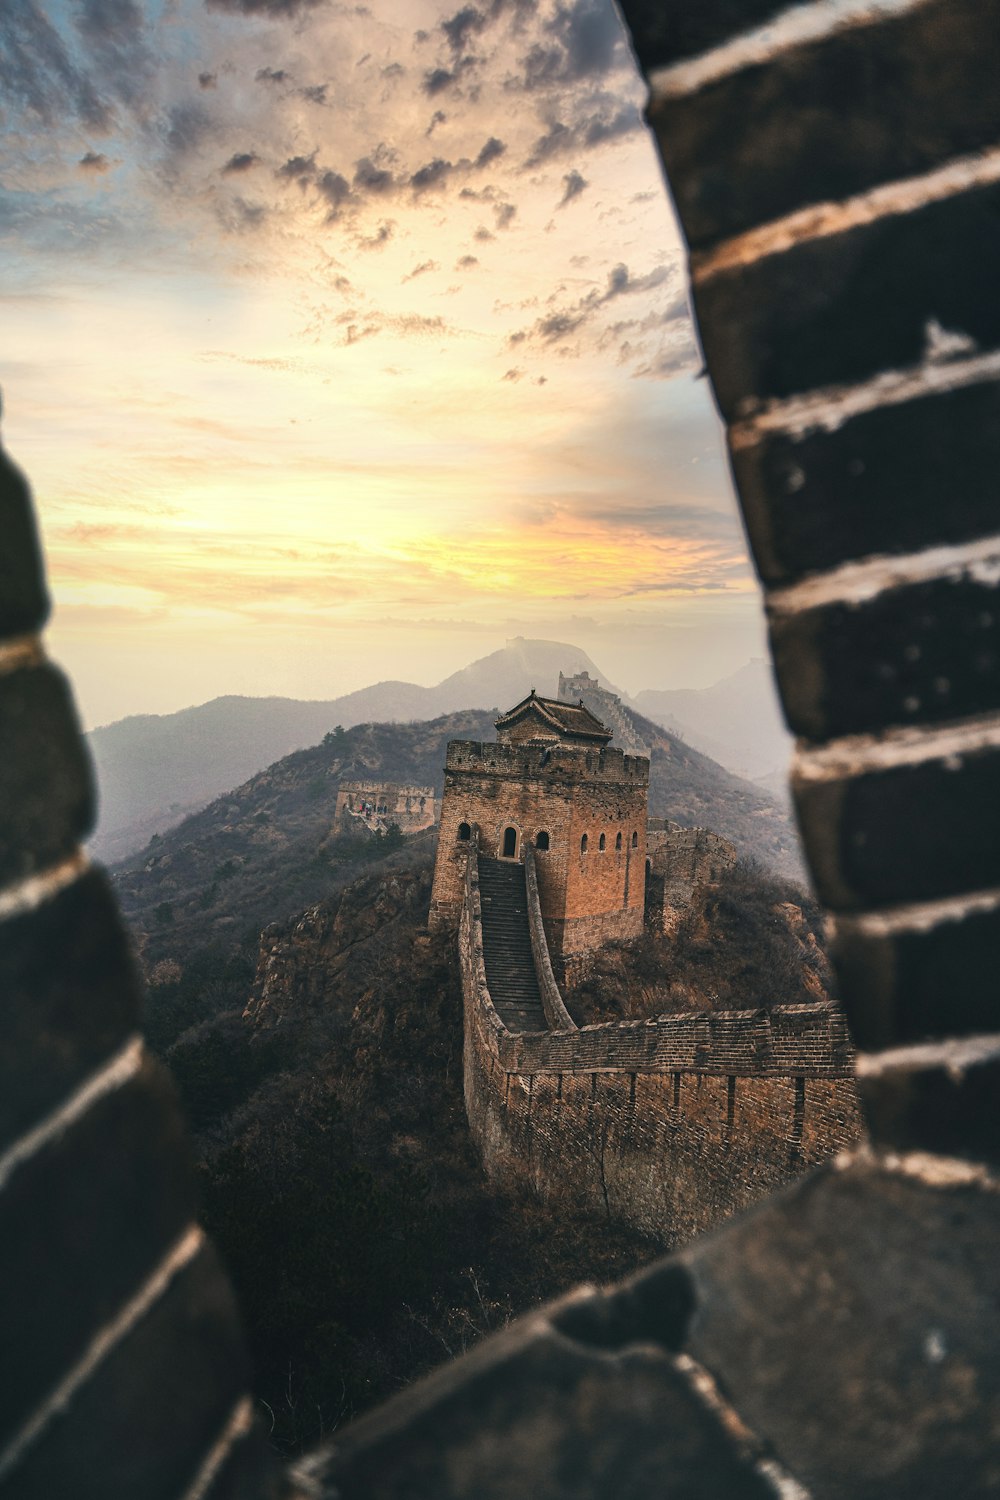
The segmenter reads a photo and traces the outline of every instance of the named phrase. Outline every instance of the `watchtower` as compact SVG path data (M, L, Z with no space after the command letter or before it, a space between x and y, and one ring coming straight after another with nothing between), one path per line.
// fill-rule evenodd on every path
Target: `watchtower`
M448 745L437 857L429 921L432 929L456 928L461 910L466 849L475 832L481 857L523 862L526 845L535 850L542 919L553 963L565 974L575 960L607 943L638 937L643 926L649 760L609 747L611 733L587 708L532 694L498 718L496 743L453 741Z

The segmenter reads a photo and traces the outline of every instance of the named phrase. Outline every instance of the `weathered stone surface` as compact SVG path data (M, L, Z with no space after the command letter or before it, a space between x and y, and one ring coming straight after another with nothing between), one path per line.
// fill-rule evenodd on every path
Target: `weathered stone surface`
M918 763L852 775L846 766L843 776L813 781L793 771L792 786L803 837L820 900L837 911L925 900L996 886L1000 837L1000 749L984 749L941 754Z
M564 1500L646 1500L650 1497L774 1497L731 1431L700 1400L669 1354L648 1341L616 1350L591 1347L556 1332L547 1317L529 1317L344 1431L329 1456L310 1465L325 1494L347 1500L375 1495L386 1500Z
M0 551L0 638L36 631L44 624L50 610L29 487L22 473L0 448L0 535L4 539Z
M221 1466L201 1500L310 1500L298 1490L293 1490L289 1479L258 1427L254 1426L251 1432L236 1444Z
M1000 469L1000 383L993 382L882 407L849 420L832 432L815 430L797 439L781 434L765 434L756 445L732 451L733 467L757 566L765 582L773 586L796 582L805 572L826 570L873 554L906 554L933 545L955 544L994 534L997 527L996 474Z
M686 1348L715 1375L741 1417L817 1500L886 1500L995 1494L998 1477L995 1438L1000 1412L1000 1357L996 1343L997 1267L1000 1262L1000 1195L968 1187L939 1188L860 1161L845 1172L828 1168L680 1255L695 1282L697 1306Z
M214 1254L207 1248L177 1276L161 1299L109 1354L5 1481L4 1500L42 1500L70 1494L74 1500L176 1500L187 1493L207 1454L220 1435L245 1384L248 1375L231 1294Z
M0 801L6 812L0 835L0 884L26 877L67 857L92 827L95 807L90 762L81 738L69 688L63 675L50 665L14 671L0 678Z
M923 173L957 156L995 145L1000 137L1000 106L994 81L1000 69L1000 14L993 0L984 1L993 24L983 25L984 0L932 0L862 26L844 27L817 41L782 50L767 63L745 67L680 98L654 101L649 110L686 237L694 248L736 234L810 204L847 198L882 183Z
M859 1076L859 1089L872 1135L879 1145L902 1151L935 1151L976 1161L1000 1162L1000 1060L995 1057L966 1065L942 1063L920 1068L898 1066L872 1076Z
M974 910L896 932L872 933L851 917L838 919L833 954L841 981L844 1007L854 1040L861 1049L875 1051L897 1044L991 1032L997 1029L997 957L1000 952L1000 910Z
M776 673L789 726L798 735L817 740L911 724L942 722L988 712L1000 704L1000 585L995 579L957 570L945 577L888 590L856 603L834 603L792 613L771 612L770 633Z
M702 341L720 406L729 421L744 414L758 403L826 387L861 383L884 371L919 366L935 348L935 329L943 329L972 348L989 349L1000 343L1000 309L992 292L1000 244L1000 185L972 190L902 216L890 216L841 233L801 242L783 253L722 272L694 287Z
M5 922L0 930L0 977L5 1033L4 1047L0 1048L0 1152L17 1136L35 1124L117 1050L137 1025L139 1005L138 984L114 899L104 876L96 871L87 874L29 914Z
M140 1288L191 1221L194 1210L193 1182L180 1118L171 1085L158 1065L148 1062L140 1075L94 1104L86 1114L12 1173L0 1196L0 1321L8 1348L19 1350L16 1361L4 1361L0 1370L0 1449L69 1367L79 1359L95 1334Z

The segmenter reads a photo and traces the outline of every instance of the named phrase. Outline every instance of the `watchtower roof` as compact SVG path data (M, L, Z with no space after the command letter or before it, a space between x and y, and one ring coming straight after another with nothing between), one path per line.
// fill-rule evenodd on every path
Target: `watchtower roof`
M602 747L610 742L613 733L582 703L572 704L555 699L541 697L532 690L528 697L500 716L495 722L499 740L535 738Z

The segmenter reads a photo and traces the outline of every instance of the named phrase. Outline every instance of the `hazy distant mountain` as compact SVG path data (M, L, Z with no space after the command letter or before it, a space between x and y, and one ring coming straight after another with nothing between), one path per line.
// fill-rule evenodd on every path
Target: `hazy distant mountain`
M593 662L580 648L564 643L518 638L432 687L387 680L329 701L226 696L173 714L133 716L93 731L88 736L100 786L100 821L92 847L97 856L110 862L121 859L211 800L294 750L313 745L338 724L348 729L361 723L426 720L463 709L508 708L533 687L544 695L556 695L559 672L587 671L607 682Z
M753 779L785 776L793 739L784 726L769 663L757 657L735 673L704 689L644 690L633 701L644 715L670 730L736 774Z

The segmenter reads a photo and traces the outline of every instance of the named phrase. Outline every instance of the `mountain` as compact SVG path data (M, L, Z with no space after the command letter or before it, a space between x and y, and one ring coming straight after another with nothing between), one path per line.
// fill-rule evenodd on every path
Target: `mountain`
M329 701L227 696L171 714L134 716L92 731L88 736L100 790L100 821L91 850L108 863L123 859L182 818L290 752L316 743L339 723L347 730L361 723L427 720L469 708L488 709L509 707L535 686L542 694L556 695L559 671L601 673L581 649L568 644L519 638L430 687L399 681L384 681Z
M373 773L442 790L446 746L450 739L493 740L493 711L469 710L430 721L405 724L365 723L281 759L160 836L114 871L120 901L137 937L148 971L161 961L186 962L189 952L210 942L238 943L265 925L320 900L357 875L359 866L386 855L405 860L406 852L434 846L434 829L406 841L330 840L340 779ZM659 727L637 716L640 731L652 745L649 814L712 828L734 841L742 854L755 858L774 872L793 879L803 878L797 843L787 811L765 792L733 775Z
M778 773L785 777L793 741L784 724L769 662L756 657L735 673L704 689L643 690L633 701L645 716L676 734L735 773L751 779L764 779Z

